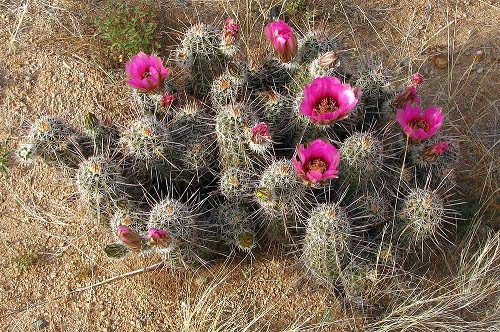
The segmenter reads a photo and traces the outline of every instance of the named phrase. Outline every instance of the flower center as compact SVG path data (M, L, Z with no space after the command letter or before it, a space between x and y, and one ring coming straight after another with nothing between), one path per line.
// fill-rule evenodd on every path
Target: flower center
M318 115L320 115L337 111L339 107L337 101L332 98L328 97L323 99L318 103L317 103L314 109L315 113Z
M318 172L323 173L326 171L327 167L327 165L323 160L319 159L314 159L310 161L305 165L305 169L306 173L312 170L315 171L320 171Z
M429 126L428 122L423 119L417 119L409 121L409 125L410 127L415 130L418 129L424 129L422 130L427 131L429 130Z
M148 71L147 71L143 73L142 78L144 79L151 76L151 73Z

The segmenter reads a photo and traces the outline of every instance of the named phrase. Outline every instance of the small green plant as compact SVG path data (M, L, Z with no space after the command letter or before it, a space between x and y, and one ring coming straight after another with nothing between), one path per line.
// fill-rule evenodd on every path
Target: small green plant
M107 0L102 10L94 20L95 26L104 39L110 43L109 47L113 56L120 62L124 59L140 51L148 51L155 48L156 44L154 40L157 24L151 19L155 17L150 7L143 4L133 4L127 1Z
M18 256L16 259L16 263L17 267L21 272L25 272L32 266L36 263L37 259L37 255L32 253L28 253Z
M284 9L285 13L290 14L304 13L308 10L306 0L290 0L284 5Z

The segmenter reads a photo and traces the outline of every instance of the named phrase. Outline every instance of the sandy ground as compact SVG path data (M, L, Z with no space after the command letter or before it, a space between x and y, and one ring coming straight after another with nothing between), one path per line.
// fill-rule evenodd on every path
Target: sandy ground
M13 166L0 185L0 330L5 331L31 331L33 322L42 319L48 322L47 331L171 331L179 329L186 303L199 298L201 293L224 276L208 299L226 303L226 310L235 310L242 302L249 310L241 314L247 319L264 310L271 331L283 330L287 325L313 317L310 322L319 322L324 317L347 320L329 329L338 331L356 330L355 324L343 314L339 303L325 291L309 282L293 258L269 253L243 259L239 257L222 270L219 266L192 272L173 272L167 269L120 280L97 288L67 295L74 289L91 285L107 278L156 263L155 257L114 261L107 258L101 248L111 240L108 233L79 203L70 179L38 161L33 167ZM498 124L499 4L495 1L420 1L333 1L334 5L318 4L318 13L330 12L328 27L342 33L341 37L349 48L357 47L360 53L371 50L383 55L389 68L395 71L395 80L407 78L412 72L421 71L428 79L425 102L442 105L451 121L454 133L463 139L464 170L474 190L467 190L467 198L487 196L488 188L496 186L498 151L494 146ZM55 114L80 127L87 111L114 118L118 123L125 123L132 117L122 70L108 57L103 43L95 36L81 1L57 0L11 1L0 1L0 140L9 139L12 147L33 120L44 114ZM175 29L160 31L165 40L174 40L177 29L182 31L187 16L193 23L197 18L182 12L196 13L210 21L223 17L217 2L189 1L188 8L173 0L159 6L164 18L163 26L171 25ZM269 4L254 4L256 16ZM303 16L293 16L298 25L305 26ZM173 45L167 45L163 51L165 56ZM445 67L439 65L439 57L444 57ZM240 19L249 19L241 13ZM236 11L243 13L243 6Z

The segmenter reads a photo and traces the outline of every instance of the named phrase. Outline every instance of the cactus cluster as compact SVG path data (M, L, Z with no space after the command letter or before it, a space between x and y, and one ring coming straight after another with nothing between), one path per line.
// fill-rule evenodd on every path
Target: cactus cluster
M115 241L105 249L112 258L127 254L158 255L175 267L196 265L227 253L247 253L276 240L302 253L301 260L314 279L326 284L343 287L347 293L362 294L364 287L354 285L371 271L372 248L378 246L397 248L413 243L435 242L450 217L448 201L452 186L444 186L456 158L456 141L441 138L443 115L440 108L422 109L417 89L424 79L415 74L406 86L399 89L390 83L390 74L373 58L364 61L339 50L335 38L327 32L309 31L300 37L281 19L266 25L265 34L275 52L262 59L245 61L238 47L239 25L229 18L220 29L200 22L183 34L170 69L165 68L161 57L139 53L126 65L127 81L137 108L137 116L124 126L116 126L88 114L84 131L80 132L56 118L45 117L35 122L18 149L18 159L25 161L38 157L57 167L74 171L76 187L92 211L102 214ZM446 196L438 189L447 187ZM353 260L363 256L363 262Z
M313 209L307 223L306 233L304 238L303 251L303 260L306 267L316 279L323 283L330 283L338 278L349 262L350 250L352 239L352 223L344 209L334 204L322 204Z

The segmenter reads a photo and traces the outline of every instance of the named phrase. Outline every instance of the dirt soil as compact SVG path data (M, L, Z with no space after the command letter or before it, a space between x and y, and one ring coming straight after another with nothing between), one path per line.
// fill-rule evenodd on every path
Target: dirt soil
M214 282L224 279L211 296L225 298L230 311L244 302L253 310L248 316L267 309L266 319L272 331L280 331L297 321L319 322L323 319L345 321L327 329L341 331L358 330L354 321L343 313L341 304L324 290L313 285L293 257L277 253L258 253L252 257L237 257L226 267L216 266L191 272L173 272L167 269L142 274L76 293L70 291L158 262L157 257L110 260L103 252L103 245L111 241L110 234L79 203L71 180L38 161L34 166L12 165L0 185L0 331L32 331L35 324L49 323L44 331L181 331L183 307ZM326 27L337 33L348 51L355 49L361 54L375 53L383 58L387 67L393 71L395 81L407 80L411 73L418 71L426 76L424 103L441 105L451 124L450 130L460 138L463 152L463 175L470 181L464 199L485 199L498 185L498 146L499 46L500 3L491 0L467 1L422 0L332 1L308 1L307 13L295 13L289 17L302 32L307 25L321 26L320 17L327 15ZM0 7L0 141L9 140L12 149L31 122L45 114L57 115L80 128L88 111L125 125L133 116L122 65L115 63L109 56L104 42L96 35L89 18L99 1L43 0L20 1L2 0ZM238 17L244 24L246 31L262 29L271 2L178 1L170 0L156 6L161 18L162 54L167 58L181 30L199 18L220 23L227 14ZM313 24L308 19L314 6L317 19ZM245 3L252 3L252 11L246 11Z

